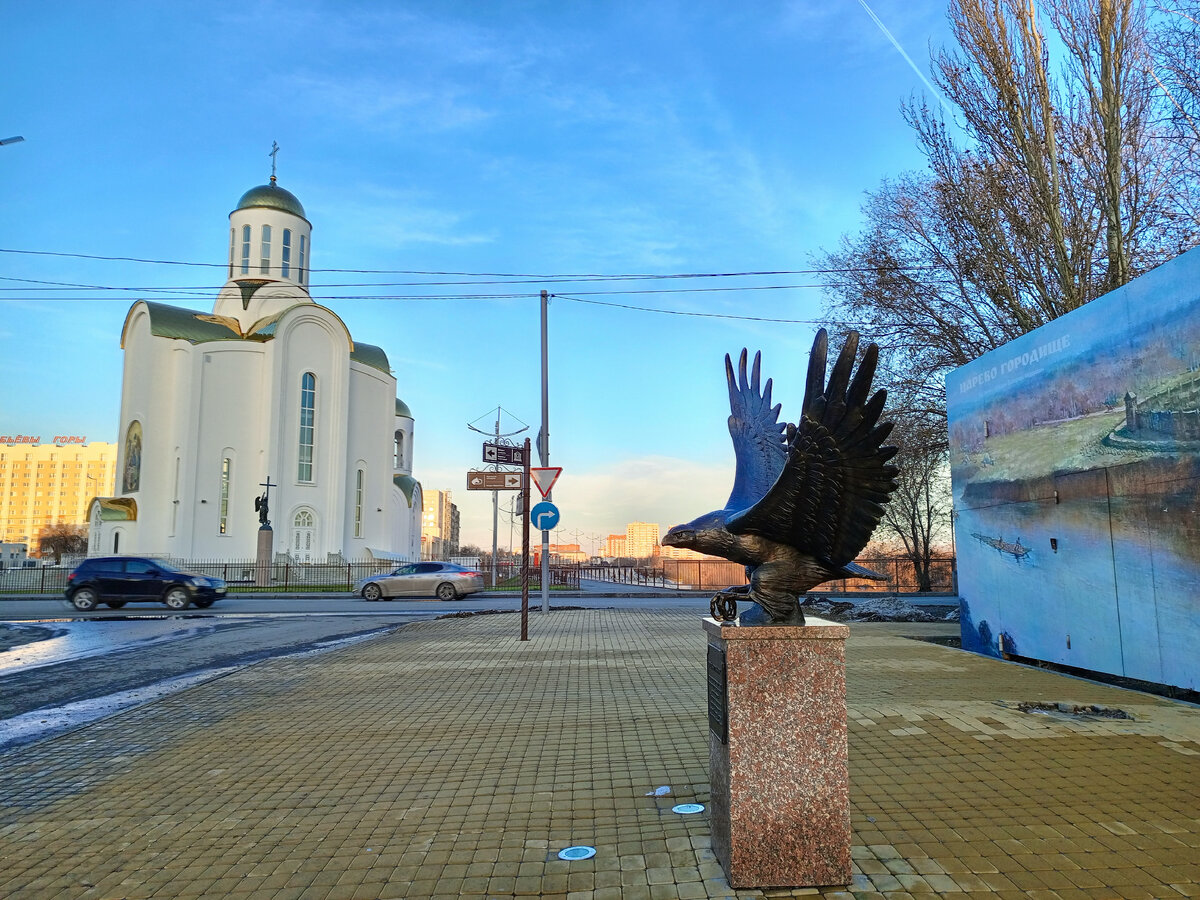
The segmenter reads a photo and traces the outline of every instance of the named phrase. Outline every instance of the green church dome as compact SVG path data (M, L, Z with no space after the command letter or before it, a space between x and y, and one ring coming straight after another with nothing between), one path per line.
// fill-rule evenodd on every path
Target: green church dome
M399 398L396 398L395 405L395 415L398 417L402 417L413 418L411 411L407 404Z
M254 187L243 194L234 211L249 208L269 208L281 210L305 219L304 210L300 202L291 192L279 187L276 183L275 176L271 176L270 183Z

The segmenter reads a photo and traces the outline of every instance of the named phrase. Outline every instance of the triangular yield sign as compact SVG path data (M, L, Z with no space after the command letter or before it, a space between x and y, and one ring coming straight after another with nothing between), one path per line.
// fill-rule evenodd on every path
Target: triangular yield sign
M543 497L549 493L562 471L562 467L543 467L539 468L531 468L530 472L534 482Z

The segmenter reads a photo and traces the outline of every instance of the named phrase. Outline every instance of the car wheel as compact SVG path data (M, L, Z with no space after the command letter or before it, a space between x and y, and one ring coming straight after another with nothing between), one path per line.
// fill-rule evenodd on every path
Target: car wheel
M122 608L126 605L127 601L106 601L106 605L111 608L116 609Z
M459 595L454 585L447 583L441 583L436 590L436 595L439 600L446 601L450 601L457 600Z
M80 588L73 593L71 601L75 608L80 611L89 611L95 609L99 601L96 592L90 588Z
M173 587L166 592L163 601L167 607L173 610L182 610L187 608L192 601L187 591L181 587Z
M376 584L367 584L362 590L362 595L365 600L370 601L376 601L381 599L382 595L381 588Z

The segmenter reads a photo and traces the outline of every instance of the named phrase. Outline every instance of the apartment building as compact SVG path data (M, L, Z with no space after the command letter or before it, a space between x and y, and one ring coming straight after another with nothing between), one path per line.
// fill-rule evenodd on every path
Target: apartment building
M626 551L626 536L623 534L610 534L605 539L601 553L602 557L613 559L621 558L627 556Z
M636 559L650 558L659 551L659 523L635 522L627 523L626 534L626 556Z
M426 559L444 559L457 552L459 536L459 519L458 510L449 491L427 490L424 494L424 507L422 515L421 540L421 558Z
M86 525L88 521L88 504L93 497L112 495L115 484L117 444L104 442L78 443L44 444L0 443L0 542L27 544L29 556L39 555L41 530L56 524Z

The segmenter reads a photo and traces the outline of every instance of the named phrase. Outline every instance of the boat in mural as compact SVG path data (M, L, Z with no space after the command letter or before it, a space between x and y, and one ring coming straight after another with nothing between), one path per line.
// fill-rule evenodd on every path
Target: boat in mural
M976 532L972 532L972 537L976 538L980 543L993 548L1000 552L1012 555L1015 559L1019 560L1031 553L1031 548L1022 545L1019 538L1014 542L1008 542L1000 538L995 538Z

